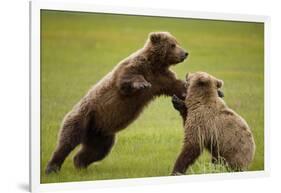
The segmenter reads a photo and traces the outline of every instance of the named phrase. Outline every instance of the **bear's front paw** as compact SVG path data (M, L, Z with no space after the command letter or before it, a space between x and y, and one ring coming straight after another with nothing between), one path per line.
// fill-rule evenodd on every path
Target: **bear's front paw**
M180 99L175 95L173 95L172 98L172 102L173 104L178 103L179 100L180 102Z
M217 91L218 93L218 95L221 99L222 97L223 99L224 95L223 91L219 90Z
M181 95L181 99L184 100L185 100L186 96L186 93L182 93Z
M180 99L175 95L173 95L172 99L172 103L175 109L179 110L183 110L181 109L185 108L185 104L184 101L183 101Z
M132 87L138 90L141 89L150 88L152 85L148 82L134 82L132 86L134 86Z

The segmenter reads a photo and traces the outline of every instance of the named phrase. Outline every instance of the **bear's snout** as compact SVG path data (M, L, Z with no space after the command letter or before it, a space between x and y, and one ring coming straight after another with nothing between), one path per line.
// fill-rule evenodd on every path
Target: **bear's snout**
M182 61L186 59L188 57L189 53L185 51L183 51L181 55L181 57Z

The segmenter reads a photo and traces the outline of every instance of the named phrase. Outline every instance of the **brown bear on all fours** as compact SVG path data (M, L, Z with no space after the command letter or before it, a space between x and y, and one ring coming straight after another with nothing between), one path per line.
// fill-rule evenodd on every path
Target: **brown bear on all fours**
M182 150L177 159L172 173L173 175L184 174L188 168L199 156L205 147L212 155L212 162L214 163L218 162L222 157L222 161L227 163L232 170L239 171L246 170L254 158L255 148L255 142L251 130L244 119L235 112L229 108L219 96L218 91L222 86L223 82L204 72L199 72L188 75L187 80L187 95L185 101L182 100L175 96L174 95L172 101L175 109L179 111L184 121L185 135Z
M73 108L65 117L62 123L56 148L46 168L46 174L59 171L64 160L77 145L81 144L81 148L74 158L74 164L76 168L85 168L92 163L102 160L110 151L114 143L116 133L125 128L139 116L145 106L156 97L163 95L171 96L175 94L179 97L184 97L186 90L184 81L177 79L175 74L169 68L170 66L182 62L187 57L188 53L179 46L175 38L169 32L156 32L150 34L148 39L143 48L134 53L122 61L108 74L88 91L88 92Z

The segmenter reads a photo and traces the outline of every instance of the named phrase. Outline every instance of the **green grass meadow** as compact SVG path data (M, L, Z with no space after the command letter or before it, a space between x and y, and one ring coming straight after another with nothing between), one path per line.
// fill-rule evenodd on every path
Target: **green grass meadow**
M182 63L171 68L177 73L178 77L184 79L186 72L205 71L223 80L225 84L223 88L226 103L233 109L246 119L252 129L257 147L255 157L250 169L252 171L264 169L264 25L260 23L237 22L187 19L133 16L52 11L42 10L41 15L41 183L67 182L76 181L132 178L170 175L173 165L182 145L183 133L182 120L178 113L173 109L170 97L159 97L149 105L138 119L126 129L120 132L116 143L110 155L99 163L93 164L86 170L77 171L74 167L72 159L78 148L69 155L63 165L60 173L47 176L43 173L47 163L55 147L59 128L63 117L84 94L120 61L144 45L149 32L156 31L168 31L174 35L180 43L190 54L189 58ZM209 153L204 153L188 171L188 174L195 174L227 171L225 167L211 165Z

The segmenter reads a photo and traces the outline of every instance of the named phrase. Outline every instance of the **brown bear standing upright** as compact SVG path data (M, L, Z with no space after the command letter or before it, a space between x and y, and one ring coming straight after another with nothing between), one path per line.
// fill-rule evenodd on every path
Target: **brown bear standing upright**
M199 156L203 150L204 147L208 149L212 155L212 163L217 162L221 157L229 165L231 169L238 171L245 170L253 159L255 150L255 143L250 129L245 120L231 109L227 107L223 100L220 98L218 90L222 87L223 82L204 72L197 72L187 76L187 94L185 102L174 96L172 101L174 106L180 113L184 120L185 134L183 147L181 152L176 161L172 174L176 175L185 173L187 169Z
M175 74L169 69L170 66L181 62L187 57L188 53L179 46L175 38L169 32L156 32L150 34L148 39L143 48L134 53L119 63L114 69L95 85L88 92L80 101L65 117L61 127L57 146L46 168L46 174L59 171L63 162L68 155L77 145L82 144L81 148L74 158L74 165L78 168L85 168L91 163L102 160L110 151L115 141L115 134L126 127L137 118L145 106L156 97L162 95L166 95L171 96L175 94L179 97L184 97L185 93L185 82L176 78Z

